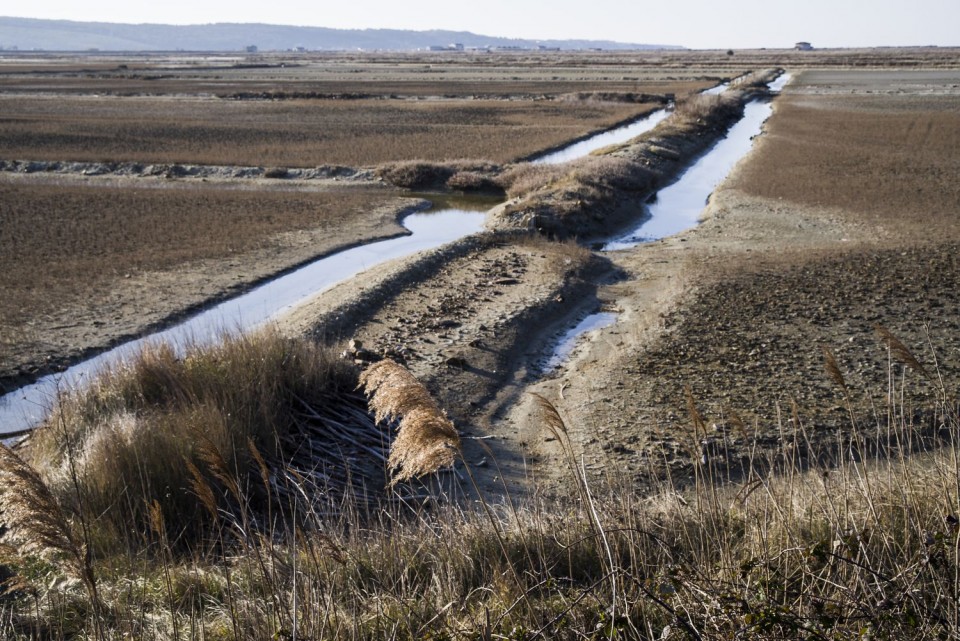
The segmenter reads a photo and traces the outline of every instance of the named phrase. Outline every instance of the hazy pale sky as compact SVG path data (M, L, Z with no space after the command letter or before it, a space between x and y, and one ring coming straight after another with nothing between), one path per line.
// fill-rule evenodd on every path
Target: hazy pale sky
M603 39L623 42L679 45L694 48L736 48L785 47L803 39L819 47L938 45L960 45L960 0L793 0L789 3L778 0L479 0L292 0L247 2L236 0L162 0L148 3L128 0L42 0L0 8L0 15L39 18L136 23L197 24L216 22L256 22L358 29L377 28L466 30L486 35L535 39Z

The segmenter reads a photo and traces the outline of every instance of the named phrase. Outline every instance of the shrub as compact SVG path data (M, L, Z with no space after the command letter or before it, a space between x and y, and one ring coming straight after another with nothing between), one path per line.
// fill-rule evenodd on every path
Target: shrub
M273 167L265 170L264 174L264 178L279 179L287 178L289 174L289 170L285 167Z
M417 160L388 163L377 168L376 173L379 177L392 184L401 188L417 190L432 189L441 189L448 185L448 181L457 173L480 174L490 175L499 171L499 166L489 161L464 159L440 163ZM464 182L471 178L463 178Z
M452 168L445 165L423 161L403 161L385 164L377 168L376 173L382 179L398 187L417 190L443 187L454 172Z
M174 534L199 534L198 523L218 509L210 503L209 483L221 501L239 502L237 488L248 487L259 474L257 456L290 462L292 455L283 449L306 413L321 413L332 406L345 405L356 384L356 372L328 350L306 341L287 339L272 331L227 338L218 346L188 349L182 357L169 345L148 346L131 362L103 373L90 388L62 398L50 420L33 433L27 453L61 503L82 508L87 518L98 523L96 536L107 546L116 538L134 537L148 529L150 505L156 502L162 507L164 521ZM217 479L209 482L197 475L201 469Z
M578 162L572 174L573 178L579 182L593 187L606 188L628 191L644 191L651 188L655 179L653 172L636 162L624 158L611 156L589 156Z
M459 171L448 179L446 184L448 188L459 191L466 192L496 193L501 194L505 192L495 179L481 173L472 171Z
M743 109L739 97L725 93L716 95L695 94L677 103L674 116L681 123L685 122L690 123L699 122L709 124L721 122L736 115Z
M496 180L509 197L514 198L524 196L553 182L558 180L568 172L569 168L564 165L521 163L511 167L499 175Z

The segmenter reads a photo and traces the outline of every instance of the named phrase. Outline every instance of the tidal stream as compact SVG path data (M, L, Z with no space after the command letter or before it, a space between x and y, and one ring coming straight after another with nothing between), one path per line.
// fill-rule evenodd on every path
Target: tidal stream
M754 101L746 104L743 118L729 130L727 134L670 185L659 192L655 201L648 209L642 223L632 231L609 241L603 246L603 252L629 249L641 243L653 241L681 232L696 225L714 189L723 181L733 168L752 148L753 139L762 133L762 126L772 112L772 104L768 101ZM617 316L610 312L597 312L580 319L577 325L562 335L542 371L547 372L556 369L568 359L580 341L590 333L614 324ZM779 93L790 80L790 75L785 73L767 86L771 92ZM701 93L717 94L727 83Z

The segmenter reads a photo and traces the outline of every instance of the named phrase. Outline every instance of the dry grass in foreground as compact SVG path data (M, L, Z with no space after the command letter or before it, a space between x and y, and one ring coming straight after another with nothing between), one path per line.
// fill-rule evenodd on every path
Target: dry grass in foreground
M601 480L584 477L561 415L546 399L538 400L544 424L563 445L572 483L570 495L483 502L480 509L441 500L375 505L346 501L337 510L321 509L308 476L254 455L230 468L208 455L187 466L153 448L140 449L141 462L188 469L183 495L213 503L205 536L177 538L164 510L162 494L144 507L146 520L126 532L138 545L89 546L90 528L102 527L96 520L59 517L78 514L76 483L67 467L66 493L47 491L42 478L7 453L3 457L7 522L28 546L3 549L11 590L4 599L0 630L9 639L601 639L861 638L900 639L955 638L960 631L960 520L956 401L941 384L933 388L927 409L937 422L934 440L898 402L901 381L915 360L895 336L888 336L892 360L888 407L878 408L872 443L862 438L856 417L832 467L820 467L791 441L756 462L742 481L723 483L722 456L705 456L699 446L705 427L692 401L686 450L696 466L693 485L681 489L668 480L642 494L611 477ZM210 414L224 403L215 396L190 390L178 369L192 369L187 358L180 365L173 360L134 387L106 381L81 412L100 425L125 396L146 401L133 417L176 403L196 408L176 421L188 424L192 412ZM300 374L287 374L282 384L272 378L288 368L243 372L250 362L221 371L213 358L197 373L213 368L203 389L228 391L257 414L264 387L280 390L296 384ZM850 393L842 371L827 353L826 366L841 399ZM122 483L113 492L112 510L133 496ZM386 364L374 387L391 387L392 367ZM258 510L250 499L262 485L269 499ZM37 459L48 479L57 474L53 461ZM10 494L11 487L30 489L26 502ZM39 520L10 516L14 504ZM86 465L103 466L104 480L116 474L89 456ZM271 482L281 477L289 491L276 493ZM280 420L275 408L262 412L269 421ZM392 401L384 400L379 409L392 414ZM790 417L802 435L803 417ZM129 482L140 484L138 466Z

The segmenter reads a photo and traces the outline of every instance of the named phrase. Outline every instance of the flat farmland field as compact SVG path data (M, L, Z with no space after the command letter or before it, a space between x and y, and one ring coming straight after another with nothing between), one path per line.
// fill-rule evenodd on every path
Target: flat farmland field
M781 97L770 130L755 150L757 161L748 164L732 183L753 195L809 206L844 210L846 218L868 226L880 233L897 234L896 242L960 238L955 216L960 209L960 155L960 72L872 72L848 73L806 71L796 80L797 90Z
M750 67L724 59L721 66L700 64L717 56L701 56L698 63L639 52L627 54L579 54L512 55L374 54L354 56L343 54L288 54L274 53L251 56L213 55L200 57L148 55L22 56L0 57L0 79L5 90L26 93L52 93L132 95L201 95L225 97L262 92L299 92L346 96L353 94L422 98L442 96L470 98L477 97L557 96L566 93L601 90L618 92L685 93L714 84L720 78L741 73Z
M13 97L0 95L0 148L6 159L205 164L224 165L304 167L327 165L368 166L390 161L417 159L446 160L467 157L506 162L544 150L594 130L603 129L655 109L659 105L610 103L587 100L536 101L532 100L324 100L244 101L189 97L135 98L76 96Z
M38 354L55 358L82 347L103 326L119 334L136 332L138 324L157 322L178 311L236 289L335 248L400 231L393 221L403 202L392 191L374 188L327 191L284 191L263 188L255 190L193 185L156 184L153 188L75 184L37 184L33 181L0 183L0 291L0 374L10 377L22 365L35 362Z
M369 166L385 162L419 159L441 161L467 157L508 163L651 112L671 96L683 97L741 73L737 70L661 70L639 66L628 57L609 58L477 56L456 60L440 57L403 55L360 58L316 55L297 59L274 55L254 58L216 57L188 60L145 58L40 58L0 60L0 148L5 159L307 167L323 165Z

